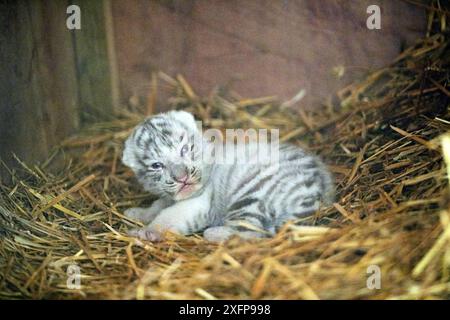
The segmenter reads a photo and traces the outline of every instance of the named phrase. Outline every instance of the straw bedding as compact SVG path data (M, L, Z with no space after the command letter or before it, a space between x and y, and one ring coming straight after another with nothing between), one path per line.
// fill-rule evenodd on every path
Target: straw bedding
M338 93L339 104L299 110L296 99L281 103L274 97L247 99L217 90L205 98L200 98L181 75L174 79L164 74L154 78L148 105L137 112L121 111L115 121L97 124L64 142L46 162L38 165L22 163L22 169L12 172L12 182L3 182L0 187L0 298L51 298L66 299L89 298L112 299L317 299L363 299L450 298L450 222L448 188L444 158L450 153L442 136L450 127L449 100L449 43L446 34L437 34L421 41L407 50L390 66L374 73ZM199 235L187 236L169 235L165 242L154 244L126 236L126 230L137 225L122 215L127 207L148 204L150 200L137 185L130 171L120 163L122 142L144 114L153 112L157 85L171 88L173 95L168 101L168 108L189 110L202 120L205 127L226 128L279 128L281 140L299 144L323 156L336 177L338 193L337 202L331 207L318 211L307 226L291 222L272 239L245 241L235 238L222 245L208 243ZM76 264L81 270L81 289L67 288L68 266ZM381 289L369 289L366 284L370 265L380 266ZM64 158L64 167L58 171L48 169L57 158Z

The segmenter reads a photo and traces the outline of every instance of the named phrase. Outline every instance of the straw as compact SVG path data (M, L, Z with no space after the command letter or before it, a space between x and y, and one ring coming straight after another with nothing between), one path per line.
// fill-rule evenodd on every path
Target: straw
M335 175L337 190L336 204L320 209L310 218L288 224L272 238L253 240L234 238L221 245L206 242L200 235L183 236L171 234L161 243L150 243L127 236L127 230L140 225L122 215L128 207L149 205L152 199L138 185L131 171L120 163L120 156L124 140L144 115L121 110L114 121L97 124L64 141L51 157L63 156L65 163L62 170L50 172L45 165L19 163L20 168L11 172L13 182L0 184L0 298L115 299L419 299L450 299L449 200L447 173L450 167L442 158L448 158L448 138L439 138L450 129L449 94L449 42L446 33L434 32L442 25L438 10L433 10L429 36L409 48L391 65L375 72L339 92L340 104L326 108L305 108L299 113L295 111L301 95L284 103L271 96L245 99L230 93L216 91L207 97L197 95L187 79L179 74L175 79L163 73L153 77L149 101L144 110L153 113L157 87L163 86L172 88L173 95L168 101L169 108L190 111L208 127L213 126L221 130L228 128L279 128L282 139L302 146L323 157ZM371 289L367 285L369 267L374 265L381 269L381 289ZM70 265L78 265L80 272L80 289L67 287Z

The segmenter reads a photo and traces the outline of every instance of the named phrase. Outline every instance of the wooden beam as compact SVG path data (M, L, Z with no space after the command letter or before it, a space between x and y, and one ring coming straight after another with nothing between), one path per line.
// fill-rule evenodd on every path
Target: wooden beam
M79 124L78 111L78 97L72 39L65 25L67 3L63 1L28 1L1 1L0 6L0 63L3 69L0 75L0 158L10 166L16 164L12 156L12 152L26 162L42 160L47 156L51 147L78 128Z
M120 84L117 58L115 42L115 38L113 18L112 11L112 5L111 0L103 0L104 4L104 12L107 43L107 48L109 65L110 75L111 93L113 109L117 111L120 105Z
M110 57L108 54L108 38L106 34L106 29L104 1L80 0L70 2L79 6L81 10L81 30L70 30L74 38L76 64L80 103L82 112L81 116L82 122L89 122L101 119L107 119L112 117L114 109L113 102L110 63Z

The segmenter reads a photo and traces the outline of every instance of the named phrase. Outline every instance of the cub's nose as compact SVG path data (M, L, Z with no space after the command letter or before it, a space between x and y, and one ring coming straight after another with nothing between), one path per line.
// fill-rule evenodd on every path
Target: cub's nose
M184 165L180 164L176 164L171 167L171 175L174 180L178 182L184 182L187 180L188 176L188 168Z

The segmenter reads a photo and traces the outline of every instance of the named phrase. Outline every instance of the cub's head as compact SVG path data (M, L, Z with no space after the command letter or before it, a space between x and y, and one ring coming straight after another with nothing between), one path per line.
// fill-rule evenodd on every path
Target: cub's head
M158 196L168 196L178 201L189 198L201 189L207 178L202 162L202 139L193 116L189 113L182 111L171 111L150 117L136 127L131 135L126 141L122 159L123 163L132 169L140 182L146 190Z

